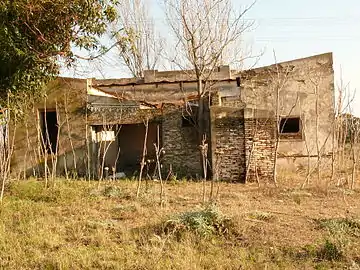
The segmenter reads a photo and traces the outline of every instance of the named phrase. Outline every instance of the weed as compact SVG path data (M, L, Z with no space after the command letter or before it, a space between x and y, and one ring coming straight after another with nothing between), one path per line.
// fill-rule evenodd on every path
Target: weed
M294 195L293 198L294 202L298 204L299 206L301 203L301 197L298 195Z
M99 187L101 188L95 188L91 190L89 192L91 196L96 196L94 197L101 196L111 198L127 198L129 195L120 188L116 186L112 185L108 185L110 186Z
M312 244L307 244L309 245L304 245L306 246L302 249L306 252L307 255L308 253L308 256L313 257L315 257L317 253L318 248L317 246Z
M269 221L274 219L274 217L271 213L260 211L254 211L249 214L249 216L250 218L263 221Z

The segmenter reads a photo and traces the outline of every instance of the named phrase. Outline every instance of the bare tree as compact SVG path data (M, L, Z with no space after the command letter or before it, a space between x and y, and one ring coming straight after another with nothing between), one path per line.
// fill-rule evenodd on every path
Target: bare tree
M347 172L347 158L348 158L346 145L351 127L351 122L348 117L349 115L345 112L351 112L352 108L351 106L355 96L355 91L350 91L349 84L345 84L343 80L341 75L339 84L337 87L337 97L335 107L336 108L335 115L335 119L333 127L333 133L332 166L331 181L333 181L335 176L336 172ZM336 185L339 186L341 185L342 176L340 173L337 178L338 178Z
M336 170L337 165L339 165L338 158L338 153L340 149L339 146L341 140L343 127L343 117L342 117L344 101L344 93L346 96L346 87L344 87L342 76L340 78L340 84L337 88L337 98L335 104L335 108L333 128L332 131L333 131L332 144L332 152L331 173L330 182L333 182L335 176ZM340 177L338 177L337 185L341 184L340 183Z
M56 100L56 107L55 105L56 111L56 117L57 127L55 151L53 152L51 156L52 162L51 175L51 179L53 183L54 187L55 185L55 181L57 170L58 159L59 155L60 141L61 127L62 129L63 124L61 121L59 110L58 102Z
M219 66L225 63L228 64L244 60L247 56L240 53L236 54L231 53L234 44L238 44L245 32L251 29L253 22L243 20L245 15L251 8L255 2L241 11L234 10L231 0L163 0L165 7L166 15L168 23L174 35L176 46L176 53L173 57L172 62L182 69L191 69L195 71L196 78L205 81L211 76L213 71ZM202 88L198 89L199 93L202 95L207 86L202 84Z
M315 128L316 126L315 135L316 144L317 160L317 181L318 185L320 183L321 175L321 153L320 149L319 132L319 89L320 81L321 77L319 75L318 78L313 79L310 75L309 77L310 81L313 87L315 98Z
M159 63L164 46L164 41L156 30L154 21L149 12L150 5L149 0L122 0L117 9L119 15L118 19L113 25L113 34L117 41L116 46L120 58L122 63L130 72L135 77L143 77L143 71L155 69Z
M253 24L251 21L245 21L244 17L248 11L252 8L255 2L242 10L238 11L234 9L231 0L163 0L167 21L169 26L172 31L175 43L174 55L169 59L171 63L188 74L191 79L195 80L197 85L198 105L196 112L197 116L193 115L198 133L198 139L199 145L203 145L203 138L206 134L206 104L210 101L207 97L213 86L216 81L213 75L217 68L225 63L228 64L244 61L245 55L236 55L229 53L235 44L238 46L241 39L246 31L250 30ZM201 164L205 164L209 161L202 160L205 156L201 153Z
M103 115L103 121L100 132L98 132L98 136L97 140L98 144L98 148L97 159L99 163L99 174L98 172L99 179L98 186L100 186L100 181L109 177L109 170L111 169L113 179L116 172L116 165L119 155L120 148L117 150L117 154L114 162L109 163L107 160L107 155L111 146L112 146L118 137L120 130L121 126L110 124L106 121L105 117ZM104 174L104 169L106 173Z
M273 176L273 181L275 186L277 186L277 166L278 152L280 141L280 135L284 126L281 126L281 116L285 113L281 107L280 100L281 92L284 88L288 80L292 68L288 65L283 71L280 67L277 62L275 51L273 52L274 56L276 68L276 72L275 75L271 74L270 75L272 79L273 83L275 104L275 144L274 153ZM285 115L290 116L293 110L298 102L298 94L296 100L291 108Z
M145 165L145 161L147 150L148 131L149 127L149 120L147 117L145 121L144 120L145 130L145 134L144 138L143 149L140 166L140 170L137 187L136 197L139 197L140 193L141 184L143 171Z
M164 183L162 177L160 160L160 156L163 154L164 150L161 146L160 148L160 133L159 126L157 126L157 143L154 143L155 152L156 156L156 167L158 175L160 182L160 206L162 207L164 203Z
M208 161L207 157L208 153L208 145L206 142L206 135L204 135L202 141L201 145L199 145L202 157L202 161L203 175L204 175L203 180L203 191L202 195L203 199L203 203L205 203L206 199L206 182L208 167Z
M65 119L67 130L68 140L71 148L73 163L73 171L76 172L77 172L77 158L75 149L72 136L71 133L71 128L69 114L69 92L67 91L64 95L64 109ZM86 132L86 136L89 136L87 134ZM87 137L85 138L88 139Z
M11 113L9 109L9 98L8 101L8 108L2 112L1 124L2 130L1 134L2 136L1 140L0 159L1 157L0 164L0 177L1 181L0 200L0 204L2 204L4 196L5 188L5 184L8 180L10 175L11 161L11 157L14 150L15 138L16 131L17 127L17 122L16 115L14 115L14 119L10 119ZM13 132L12 130L12 138L9 138L9 124L11 120Z

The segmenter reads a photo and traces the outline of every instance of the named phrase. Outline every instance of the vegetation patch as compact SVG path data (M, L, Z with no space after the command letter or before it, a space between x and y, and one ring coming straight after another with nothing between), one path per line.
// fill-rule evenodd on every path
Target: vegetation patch
M341 244L337 241L333 239L326 238L325 240L317 244L309 244L302 247L300 251L295 249L283 248L283 257L289 256L290 260L297 261L311 261L316 263L316 269L328 269L330 268L325 267L327 261L329 263L340 262L345 261L345 253ZM324 266L325 268L321 268Z
M270 213L262 211L254 211L250 213L249 213L248 217L252 219L254 219L264 221L270 221L274 219L274 215Z
M320 219L316 220L318 224L320 229L325 229L329 235L326 239L324 243L319 248L317 253L317 257L319 260L338 261L347 261L354 262L354 258L356 258L358 251L360 231L360 224L359 220L355 219L347 218L332 218L328 219Z
M119 187L111 185L107 186L102 186L94 189L90 191L90 195L93 196L101 196L111 198L124 198L128 197L128 196L127 192L125 192Z
M341 247L335 242L328 239L326 239L324 243L320 246L316 253L316 256L318 260L337 261L339 261L343 259L344 257L344 255Z
M264 195L260 189L239 185L221 183L221 209L212 204L196 209L202 189L202 183L188 182L175 187L165 184L167 200L163 207L159 207L158 193L160 184L149 180L148 189L136 197L136 186L134 182L126 181L68 181L64 179L54 179L46 189L44 181L16 181L7 184L5 197L0 213L0 269L240 269L359 269L359 223L357 219L340 219L335 216L339 211L344 212L349 209L349 216L356 216L356 207L350 208L344 202L342 193L330 193L329 198L320 198L327 201L328 207L323 209L323 217L332 217L332 219L315 219L313 205L318 203L318 195L314 194L301 202L302 213L297 211L299 206L294 203L291 196L269 197L266 190ZM360 201L358 196L347 198L356 206ZM318 230L314 230L314 222L309 222L309 217L316 222ZM281 204L286 205L281 211L283 215L279 216Z
M39 181L17 181L9 185L9 194L17 199L24 200L28 200L36 202L56 202L61 195L59 189L55 188L44 188L44 183Z
M223 235L230 234L233 228L233 224L230 218L223 215L219 210L219 209L212 205L209 205L202 209L196 211L192 211L181 213L166 221L162 225L164 233L169 235L174 234L179 236L183 233L189 232L193 233L198 236L203 237L214 235Z
M346 234L358 237L360 236L360 221L355 219L343 218L338 218L334 219L320 219L316 220L321 229L326 229L332 234Z
M121 197L123 194L120 188L118 187L110 186L106 186L103 191L103 195L107 197Z

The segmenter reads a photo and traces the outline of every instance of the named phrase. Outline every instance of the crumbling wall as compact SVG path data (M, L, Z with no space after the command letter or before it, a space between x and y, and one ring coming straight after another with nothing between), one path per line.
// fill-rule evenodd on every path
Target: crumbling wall
M212 91L221 93L216 99L212 99L211 126L210 131L206 130L208 137L211 138L209 159L213 167L216 165L216 153L221 153L223 160L220 164L220 179L243 181L248 170L248 179L258 176L268 178L272 177L274 134L277 127L275 122L276 100L276 89L280 84L279 113L281 117L300 117L302 130L299 136L287 137L281 136L278 153L280 165L283 158L292 160L308 156L307 149L310 149L310 156L316 155L316 125L315 100L319 100L319 143L327 156L331 151L332 134L331 130L334 113L334 80L331 54L324 54L233 74L228 68L223 67L214 73ZM60 121L58 171L75 170L81 175L94 164L88 161L94 155L89 126L107 124L127 124L142 123L147 119L161 122L162 141L165 152L163 159L164 168L167 172L171 165L174 172L182 176L193 176L202 174L202 167L200 162L199 137L195 127L183 126L183 107L197 99L196 80L186 72L161 72L154 71L146 73L144 78L92 81L60 78L49 85L46 101L34 104L32 109L28 111L26 120L17 126L14 154L12 158L13 170L27 173L45 162L39 155L39 109L57 109ZM101 97L86 95L89 88L106 93Z
M164 104L159 108L140 109L138 104L135 106L129 106L128 101L115 100L116 106L99 106L99 103L90 109L88 121L89 125L116 124L122 125L127 124L139 124L144 125L147 118L150 122L158 122L160 127L160 141L165 152L161 158L163 172L167 174L171 167L174 174L180 177L196 177L201 175L202 169L200 162L200 155L197 131L195 126L183 126L183 105ZM141 149L143 141L139 142ZM152 143L150 147L153 147Z
M274 137L276 125L273 119L259 118L246 118L244 122L245 122L245 145L246 167L246 180L251 182L254 181L271 181L273 178L274 161L275 155L274 156L275 144L275 139Z
M88 121L89 125L102 125L125 124L130 124L145 123L146 119L153 121L161 119L163 112L162 108L140 108L140 103L133 101L125 101L119 100L115 98L101 98L93 96L89 96L89 102L87 106L88 110Z
M244 120L242 115L235 117L214 118L213 122L212 135L212 146L214 173L216 178L227 181L231 181L244 182L246 173L245 168L245 159L244 128Z
M39 110L49 111L53 109L57 111L59 131L58 148L57 172L62 174L66 170L70 173L75 172L75 166L78 175L85 175L87 166L86 119L85 115L87 88L86 80L62 78L59 78L48 85L46 99L40 101L27 104L29 109L25 111L25 115L15 126L13 122L10 128L10 139L14 138L14 149L11 160L11 168L12 174L18 176L25 175L44 175L45 156L42 154L41 141ZM51 155L48 154L47 163L50 168L52 165Z
M200 155L198 137L196 128L193 126L183 126L182 122L183 116L182 109L173 105L167 105L162 120L162 139L165 152L163 160L163 170L168 171L171 166L174 173L181 177L193 177L200 176L202 172L202 167L200 163Z
M299 117L301 121L301 130L298 136L292 136L280 135L280 141L278 151L278 165L281 166L289 163L287 162L282 162L282 158L296 163L299 159L299 167L303 163L302 160L309 155L314 158L317 154L316 149L316 109L315 104L317 97L319 102L318 115L319 126L318 133L318 142L322 150L322 156L330 155L332 150L332 125L334 117L334 79L332 55L333 54L329 53L281 63L275 65L254 69L238 74L241 78L241 100L245 103L248 109L273 112L268 118L273 118L276 111L276 93L279 88L279 117ZM310 150L309 154L306 149Z

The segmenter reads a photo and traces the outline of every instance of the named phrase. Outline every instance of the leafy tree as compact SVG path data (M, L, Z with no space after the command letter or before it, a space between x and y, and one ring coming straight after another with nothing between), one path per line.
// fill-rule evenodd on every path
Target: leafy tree
M98 39L106 30L109 23L116 18L115 0L2 0L0 4L0 97L3 101L8 92L17 97L38 94L43 85L59 73L60 60L70 66L76 58L72 50L75 47L88 50L102 50Z

